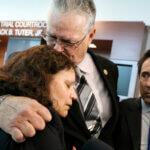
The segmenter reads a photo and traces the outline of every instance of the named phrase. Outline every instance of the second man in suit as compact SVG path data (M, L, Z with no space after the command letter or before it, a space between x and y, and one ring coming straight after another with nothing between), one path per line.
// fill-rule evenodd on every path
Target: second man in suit
M116 133L117 135L116 150L148 150L148 141L150 124L150 51L149 49L139 61L138 64L138 71L140 86L140 91L141 97L137 98L133 98L125 100L120 103L120 114L118 126L118 130Z

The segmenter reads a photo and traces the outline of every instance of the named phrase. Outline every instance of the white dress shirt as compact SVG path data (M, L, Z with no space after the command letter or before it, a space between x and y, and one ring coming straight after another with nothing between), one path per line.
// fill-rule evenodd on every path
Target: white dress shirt
M111 104L110 97L107 90L104 86L103 80L98 72L96 67L89 53L88 52L82 62L78 65L78 67L83 75L84 75L95 96L97 103L100 115L102 122L102 127L104 127L104 126L110 118L112 114L112 108Z
M147 150L148 146L148 138L150 123L150 105L144 102L143 98L141 101L142 107L142 112L141 116L142 114L141 119L142 117L141 124L141 150Z

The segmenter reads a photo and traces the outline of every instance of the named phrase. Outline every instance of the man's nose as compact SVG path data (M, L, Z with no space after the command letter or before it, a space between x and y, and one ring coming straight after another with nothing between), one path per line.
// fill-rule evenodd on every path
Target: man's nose
M57 51L59 52L63 52L64 50L64 49L61 45L59 41L57 41L54 46L53 48Z
M147 80L146 84L149 88L150 86L150 76Z

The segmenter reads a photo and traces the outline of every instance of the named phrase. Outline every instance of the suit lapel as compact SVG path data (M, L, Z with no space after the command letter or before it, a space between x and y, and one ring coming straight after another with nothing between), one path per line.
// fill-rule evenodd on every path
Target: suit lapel
M116 126L117 121L119 116L119 101L117 95L117 82L118 76L117 67L110 62L104 58L100 56L95 55L95 54L90 51L87 52L89 52L91 56L102 79L106 88L108 91L110 96L110 100L112 104L112 116L105 126L102 130L100 135L99 138L103 140L108 142L112 141L112 139ZM110 67L111 66L113 67Z
M116 97L116 91L114 91L115 88L111 86L113 85L112 82L109 81L112 80L112 72L115 70L109 70L113 68L110 68L110 66L105 66L104 62L102 61L104 60L98 59L97 58L91 51L88 51L92 57L95 64L98 70L98 71L100 74L104 82L104 83L110 94L110 95L115 102L116 100L115 101Z
M126 117L128 124L128 125L130 132L133 145L134 149L134 150L138 150L140 146L141 138L141 100L139 99L135 99L137 100L132 100L135 102L131 104L134 104L130 106L126 112Z
M95 64L97 68L99 73L100 73L101 77L103 80L106 87L107 88L110 95L111 100L113 108L113 113L114 115L112 121L113 119L113 123L110 125L114 124L114 126L116 122L118 117L119 111L119 100L117 100L118 96L117 98L117 88L115 84L118 84L113 82L116 82L112 80L114 80L113 76L112 78L112 75L114 71L111 67L110 69L110 65L108 66L106 66L106 65L103 61L102 59L98 59L91 51L88 51L92 57ZM118 74L116 74L115 79L116 77L116 81L117 83L118 75ZM109 130L105 131L109 134L107 135L111 134L108 132L110 132ZM112 126L111 128L109 128L111 131ZM99 57L101 57L100 55Z

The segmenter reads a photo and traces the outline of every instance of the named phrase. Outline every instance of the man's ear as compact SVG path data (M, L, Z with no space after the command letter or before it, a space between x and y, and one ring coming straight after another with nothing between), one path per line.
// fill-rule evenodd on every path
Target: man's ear
M96 32L96 28L93 28L91 31L89 36L90 36L91 39L92 37L92 40Z
M89 36L89 43L90 45L92 41L96 32L96 28L94 28L90 31Z

